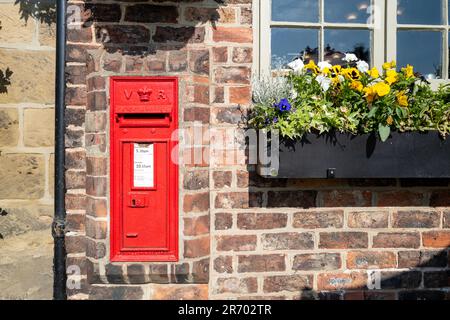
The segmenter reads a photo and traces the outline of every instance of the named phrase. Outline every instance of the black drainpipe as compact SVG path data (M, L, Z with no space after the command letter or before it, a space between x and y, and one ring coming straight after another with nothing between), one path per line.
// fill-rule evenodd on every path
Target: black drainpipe
M55 182L54 207L55 213L52 228L52 233L54 240L54 287L53 298L56 300L64 300L67 298L66 293L66 270L65 266L66 262L65 237L65 221L66 217L65 206L65 129L64 121L65 107L65 58L66 36L66 0L57 0L56 5L57 20L56 23L56 71L55 94Z

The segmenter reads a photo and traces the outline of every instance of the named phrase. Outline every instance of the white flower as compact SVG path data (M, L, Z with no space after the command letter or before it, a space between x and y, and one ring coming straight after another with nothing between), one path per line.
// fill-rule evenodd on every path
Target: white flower
M348 63L358 61L358 59L355 54L350 53L346 53L344 58L342 60L347 62Z
M330 88L332 81L331 79L323 75L320 75L316 77L316 81L320 84L323 90L324 91L326 92Z
M323 61L318 63L318 66L321 72L322 71L326 68L331 69L332 69L332 65L328 62L327 61Z
M303 63L302 59L299 58L289 63L288 66L290 68L296 73L301 73L303 71L304 67L304 61Z
M298 95L297 91L293 89L292 91L291 89L291 97L292 99L296 99L298 96Z
M357 62L357 66L358 70L362 73L367 73L369 71L369 67L368 63L362 60Z

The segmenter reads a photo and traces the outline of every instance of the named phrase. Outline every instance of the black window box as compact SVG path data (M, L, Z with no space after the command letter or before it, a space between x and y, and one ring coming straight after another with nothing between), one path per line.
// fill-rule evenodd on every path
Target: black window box
M278 171L270 165L258 165L259 174L268 178L450 178L450 137L446 139L441 138L438 132L430 131L425 133L413 132L401 133L393 132L387 141L381 142L376 134L355 135L338 133L321 134L307 134L299 141L280 141L279 164Z

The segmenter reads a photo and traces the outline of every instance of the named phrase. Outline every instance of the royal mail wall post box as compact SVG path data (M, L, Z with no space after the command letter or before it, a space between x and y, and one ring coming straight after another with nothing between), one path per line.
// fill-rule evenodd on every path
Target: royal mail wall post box
M177 152L172 152L178 143L172 136L178 125L178 87L176 78L168 77L110 77L110 135L111 213L111 261L176 261L178 257L178 169L177 160L172 158Z

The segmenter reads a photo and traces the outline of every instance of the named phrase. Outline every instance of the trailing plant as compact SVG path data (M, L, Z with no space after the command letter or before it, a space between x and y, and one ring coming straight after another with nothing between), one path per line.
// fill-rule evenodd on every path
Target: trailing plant
M438 130L444 138L450 131L450 84L441 85L437 90L433 90L423 77L415 73L413 66L408 65L398 70L394 61L385 63L382 71L371 67L364 61L358 60L354 54L346 54L343 65L332 65L327 62L321 62L316 65L312 60L305 64L300 58L287 65L292 69L289 73L277 72L273 77L253 80L253 93L254 107L250 114L249 123L251 127L258 129L278 129L283 138L297 139L306 133L313 132L322 133L334 130L345 133L359 134L377 131L382 141L386 141L393 129L401 132Z

